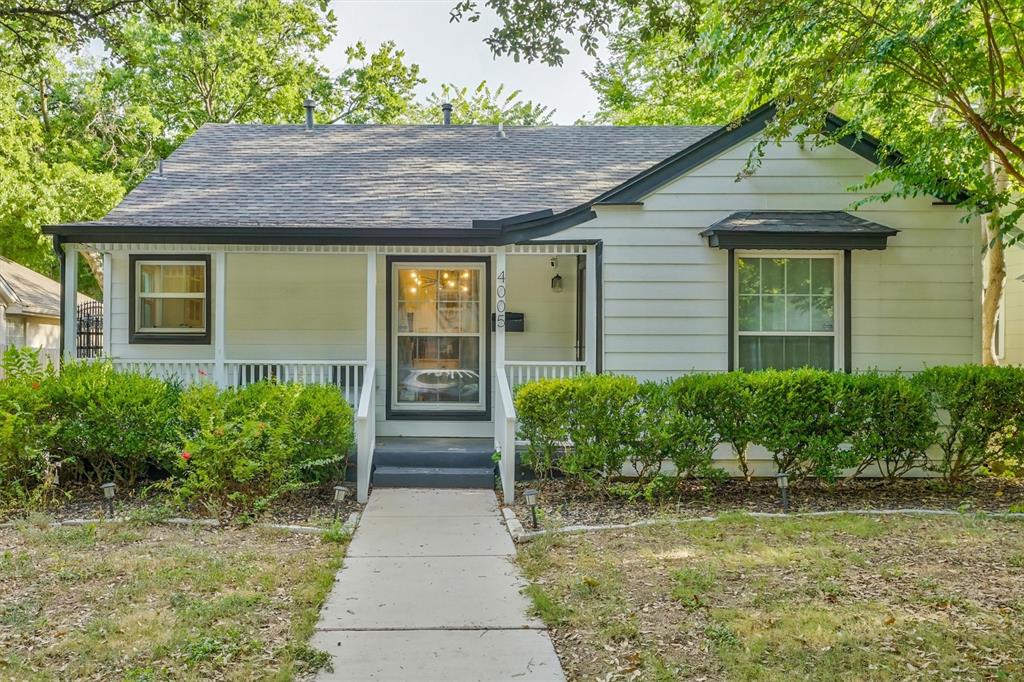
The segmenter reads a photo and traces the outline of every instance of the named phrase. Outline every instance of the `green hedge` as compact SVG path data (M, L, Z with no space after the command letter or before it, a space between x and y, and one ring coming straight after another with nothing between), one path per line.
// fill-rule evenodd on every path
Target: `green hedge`
M4 377L0 382L0 506L28 507L43 501L61 484L96 484L111 480L123 486L159 481L181 504L227 514L258 512L279 495L308 485L334 483L345 478L348 455L354 443L352 410L337 388L260 382L238 390L219 390L210 383L187 388L143 374L115 371L108 362L66 363L59 373L42 369L34 352L9 351L4 358Z
M664 486L663 462L674 463L672 479L715 476L711 453L720 444L729 444L742 474L749 479L753 473L746 457L750 445L759 445L771 452L775 468L795 481L808 477L831 482L846 474L871 471L892 482L918 467L931 467L954 484L986 472L1012 473L1024 470L1024 370L1016 368L963 366L931 368L911 378L900 375L871 373L845 374L808 369L738 373L689 375L667 383L641 383L630 377L604 375L542 380L519 387L515 397L521 437L530 442L523 462L542 478L556 472L600 486L609 486L627 463L635 469L642 486L655 481ZM936 444L943 457L930 461L925 452Z

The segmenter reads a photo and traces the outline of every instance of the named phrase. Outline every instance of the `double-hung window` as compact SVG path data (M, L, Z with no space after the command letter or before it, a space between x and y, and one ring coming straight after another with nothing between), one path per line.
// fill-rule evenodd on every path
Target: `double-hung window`
M839 305L843 302L839 286L842 265L841 254L821 253L779 253L750 252L736 254L736 335L735 339L739 369L750 370L810 367L832 370L840 366L841 343Z
M210 315L209 295L210 283L210 261L208 256L171 257L165 256L148 257L132 256L130 260L131 316L131 341L161 343L209 343Z

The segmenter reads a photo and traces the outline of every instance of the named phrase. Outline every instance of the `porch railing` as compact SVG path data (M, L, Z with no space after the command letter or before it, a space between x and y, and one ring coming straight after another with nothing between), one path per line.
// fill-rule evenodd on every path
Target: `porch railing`
M375 440L375 425L376 421L375 412L374 368L370 367L366 371L356 411L355 424L355 430L357 454L357 498L360 503L366 503L368 499L370 481L373 468L373 459Z
M181 382L184 386L214 380L214 362L206 360L140 360L113 358L112 362L115 368L121 371L147 374L162 379Z
M228 386L239 387L265 380L273 379L285 383L332 385L340 389L348 402L354 406L359 397L365 371L365 361L342 361L334 360L312 361L280 360L229 360L225 362L226 381Z
M586 363L573 361L511 361L505 360L505 368L510 388L513 389L527 382L543 378L569 378L585 372Z
M498 371L496 375L496 395L494 415L495 441L495 448L500 455L499 470L504 500L504 504L513 504L515 491L516 437L516 414L511 390L508 378L504 372Z

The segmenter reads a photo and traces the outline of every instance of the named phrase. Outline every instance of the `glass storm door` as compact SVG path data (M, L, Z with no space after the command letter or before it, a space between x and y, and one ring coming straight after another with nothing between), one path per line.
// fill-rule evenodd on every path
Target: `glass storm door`
M485 325L484 267L482 263L402 263L392 263L392 316L393 324L391 382L392 409L406 411L485 411L485 375L484 339Z

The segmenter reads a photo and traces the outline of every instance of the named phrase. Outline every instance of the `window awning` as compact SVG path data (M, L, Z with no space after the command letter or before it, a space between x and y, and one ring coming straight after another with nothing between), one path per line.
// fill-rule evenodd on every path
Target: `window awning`
M856 217L844 211L745 211L734 213L699 233L708 239L708 245L713 248L732 249L855 249L885 250L888 238L897 234L898 230Z

